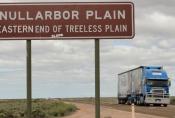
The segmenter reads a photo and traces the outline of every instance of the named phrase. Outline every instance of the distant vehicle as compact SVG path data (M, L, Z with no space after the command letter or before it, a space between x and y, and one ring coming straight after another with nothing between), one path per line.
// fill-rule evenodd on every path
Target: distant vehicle
M132 69L122 73L118 74L118 100L119 104L134 103L138 105L151 105L149 104L158 105L162 105L167 106L170 102L170 97L169 90L170 82L167 74L165 70L163 70L163 67L151 66L140 66L140 67Z

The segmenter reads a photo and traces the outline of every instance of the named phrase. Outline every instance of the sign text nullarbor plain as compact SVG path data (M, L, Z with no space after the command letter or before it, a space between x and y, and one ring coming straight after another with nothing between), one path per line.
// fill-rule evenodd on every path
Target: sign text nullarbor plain
M82 14L83 14L87 17L82 17L81 19L80 15L80 12L75 10L70 11L66 10L64 11L37 11L36 13L32 13L28 11L24 12L18 11L0 11L0 20L30 20L63 20L81 20L83 18L87 19L85 20L89 20L93 19L98 20L114 19L125 19L126 16L125 15L126 11L124 10L113 10L111 11L107 10L103 13L100 13L100 10L89 10L83 11L86 13L81 13Z

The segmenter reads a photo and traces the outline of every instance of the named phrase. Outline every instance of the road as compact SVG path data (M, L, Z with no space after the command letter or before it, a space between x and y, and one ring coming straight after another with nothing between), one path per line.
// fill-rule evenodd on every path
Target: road
M137 113L149 114L150 115L161 116L169 118L175 118L175 105L168 105L168 107L164 107L156 106L158 107L150 106L136 106L135 109ZM109 106L115 109L125 111L130 111L130 106L128 105L114 104L110 104L112 105L106 105Z
M66 118L95 118L95 112L94 108L95 109L94 105L90 104L80 103L71 103L74 104L78 107L79 111L78 109L76 112L69 116L63 117ZM132 113L128 111L124 111L118 110L117 109L106 106L101 106L101 118L132 118ZM165 117L157 116L144 114L138 113L136 113L135 118L167 118Z

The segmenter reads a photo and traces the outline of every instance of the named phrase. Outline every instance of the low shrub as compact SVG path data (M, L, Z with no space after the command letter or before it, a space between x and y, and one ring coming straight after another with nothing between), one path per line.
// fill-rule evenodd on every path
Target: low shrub
M42 109L38 109L38 108L32 111L32 118L46 118L46 114L43 110L42 112Z
M0 118L6 118L6 114L4 113L0 113Z
M35 99L32 105L32 118L48 118L61 117L69 114L77 110L76 106L62 102L58 100L41 100L37 99L36 101ZM18 101L14 101L4 102L5 103L1 102L0 105L0 118L25 118L27 114L26 107L26 102L24 101L16 100Z

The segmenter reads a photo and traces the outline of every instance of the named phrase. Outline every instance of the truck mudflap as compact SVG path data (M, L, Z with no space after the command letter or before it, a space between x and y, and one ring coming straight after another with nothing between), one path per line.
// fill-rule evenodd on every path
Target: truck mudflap
M158 98L150 97L146 97L145 99L145 103L150 104L170 104L170 98Z

